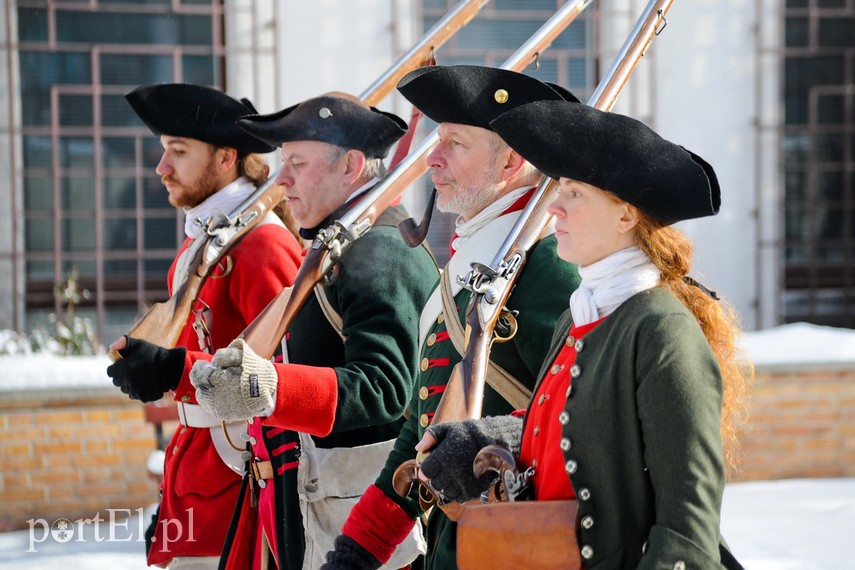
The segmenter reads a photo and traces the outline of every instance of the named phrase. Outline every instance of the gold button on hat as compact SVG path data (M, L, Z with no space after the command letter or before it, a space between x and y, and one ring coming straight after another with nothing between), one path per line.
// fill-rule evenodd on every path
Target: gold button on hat
M507 102L509 98L508 92L504 89L500 89L496 90L494 94L494 98L497 103L502 104Z

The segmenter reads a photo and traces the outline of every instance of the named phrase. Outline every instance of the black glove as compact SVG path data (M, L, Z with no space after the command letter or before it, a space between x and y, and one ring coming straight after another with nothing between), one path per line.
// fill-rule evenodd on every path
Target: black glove
M383 564L357 542L348 536L344 535L340 535L335 538L334 545L334 550L326 554L326 563L321 566L319 570L378 570Z
M429 427L437 441L420 467L422 473L429 478L432 486L442 494L444 500L462 502L477 498L488 489L496 477L496 473L488 472L479 479L475 477L473 470L473 462L479 451L489 445L500 445L510 450L513 455L518 456L522 437L522 418L507 416L498 416L460 422L449 422Z
M118 352L123 357L107 368L107 373L113 380L113 384L132 399L149 402L158 400L167 392L177 387L184 369L186 348L182 347L167 349L142 340L127 337L127 346Z

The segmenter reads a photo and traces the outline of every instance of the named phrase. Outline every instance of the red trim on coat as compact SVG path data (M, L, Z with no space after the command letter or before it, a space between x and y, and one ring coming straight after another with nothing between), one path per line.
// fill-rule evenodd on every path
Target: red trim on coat
M342 534L346 535L358 543L382 563L388 562L398 545L402 543L415 525L415 521L396 503L375 485L371 485L353 508L342 529Z
M276 426L317 436L325 436L331 433L336 415L338 383L338 378L333 368L302 365L290 363L274 364L279 378L275 410L269 417L262 420L263 425Z

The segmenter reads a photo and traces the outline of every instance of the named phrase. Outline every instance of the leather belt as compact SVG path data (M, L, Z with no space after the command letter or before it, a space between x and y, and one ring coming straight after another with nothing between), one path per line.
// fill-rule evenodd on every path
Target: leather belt
M178 401L177 406L178 416L181 424L186 427L203 428L208 428L221 425L221 420L217 419L201 406L197 404L192 404Z
M272 462L268 460L269 461L250 461L250 469L253 475L256 480L265 480L273 478L273 469Z

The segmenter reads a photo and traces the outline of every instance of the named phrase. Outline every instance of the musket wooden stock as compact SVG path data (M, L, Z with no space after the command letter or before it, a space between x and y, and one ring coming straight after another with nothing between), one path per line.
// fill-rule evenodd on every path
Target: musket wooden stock
M272 358L293 319L310 296L315 285L323 276L322 268L324 259L329 253L321 249L310 249L299 269L292 286L281 291L249 325L238 337L244 340L253 351L260 356L267 359Z

